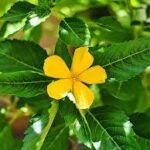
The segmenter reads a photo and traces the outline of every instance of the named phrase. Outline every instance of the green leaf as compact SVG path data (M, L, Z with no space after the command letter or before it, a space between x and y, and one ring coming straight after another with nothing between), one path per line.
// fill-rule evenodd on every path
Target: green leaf
M112 46L103 48L100 48L95 50L91 50L91 53L94 55L95 59L95 63L100 65L104 67L106 70L108 77L108 79L112 78L118 81L125 81L130 79L138 75L142 72L143 72L146 67L150 65L149 58L150 60L150 41L149 43L150 38L142 38L131 41L122 43L115 44L112 44Z
M33 108L31 109L34 110L36 112L44 111L48 109L50 106L51 98L46 94L42 95L41 95L30 98L20 98L19 102L18 102L17 106L20 107L24 105L28 105Z
M74 135L81 141L87 144L88 143L91 148L92 143L91 145L91 139L90 134L91 134L87 123L85 118L80 114L78 109L75 106L70 100L66 98L65 100L60 102L60 113L62 117L65 121L67 126L69 126L70 130L73 130Z
M70 55L66 44L64 43L63 42L61 39L58 39L57 44L56 42L55 54L61 56L59 57L63 58L63 61L64 59L69 68L71 68L71 64L72 60Z
M31 70L36 72L43 73L43 66L44 60L47 56L46 52L39 46L35 44L32 42L23 41L15 40L7 40L3 42L0 42L0 72L11 72L20 71Z
M64 124L59 124L59 126L52 126L52 128L51 129L52 122L53 122L58 109L58 103L56 102L52 102L52 107L49 109L49 113L45 113L41 115L36 115L38 116L33 117L31 125L30 125L25 134L27 134L26 135L23 141L24 141L24 143L22 149L23 150L35 150L33 149L40 150L55 150L53 149L62 150L66 150L68 145L68 131L67 127L64 126Z
M60 24L60 28L59 33L61 40L67 44L67 45L76 46L74 47L83 46L88 46L90 42L90 33L88 28L86 24L81 20L77 18L67 18L63 20Z
M130 121L132 122L133 126L133 128L136 134L139 136L150 140L150 128L149 130L150 122L150 116L145 113L136 113L130 116Z
M89 126L91 130L92 136L92 141L95 148L95 149L106 150L112 150L110 149L121 150L125 149L128 150L135 150L133 149L139 150L139 146L136 140L135 134L134 133L132 129L132 125L128 118L124 112L118 109L112 107L106 106L102 106L104 107L99 107L94 109L90 112L87 113L86 116Z
M143 98L145 96L145 92L141 82L141 79L138 77L136 77L124 82L120 82L114 81L108 82L102 86L102 87L114 97L118 99L126 101L138 99L142 94Z
M32 28L38 25L42 22L46 20L50 13L50 9L46 7L38 6L31 4L28 2L25 1L21 2L17 2L9 9L7 13L6 13L1 17L5 22L0 31L0 39L1 39L5 38L14 33L18 31L23 28L26 30L30 28Z
M92 30L91 33L95 34L96 37L99 43L101 41L114 42L123 42L123 41L132 39L131 32L128 28L128 31L126 28L122 27L120 23L113 17L109 16L105 16L93 21L93 22L96 26L96 28L95 32L93 32L93 28L90 30Z
M38 5L44 7L48 7L49 8L53 6L55 1L56 0L38 0Z
M1 17L3 20L10 22L16 22L21 20L28 16L29 12L36 6L32 4L25 1L23 2L18 2L13 5L8 11L8 12Z
M0 95L10 94L22 97L33 97L39 95L40 95L46 92L46 87L49 82L50 84L50 79L47 78L34 72L28 71L20 71L16 72L6 73L1 73L0 76Z
M45 21L48 17L50 13L50 9L43 7L37 7L33 8L26 20L26 25L25 23L24 29L26 30L30 28L34 27L40 24L40 23Z
M38 144L39 140L40 141L42 134L42 133L48 122L48 113L44 114L39 116L38 115L33 117L31 121L31 125L29 125L29 126L25 133L25 137L23 141L24 143L22 149L23 150L32 150L37 148Z
M24 27L25 23L25 20L24 19L19 22L12 22L14 23L9 22L5 22L0 30L0 40L3 40L1 39L6 38L10 35L11 35L19 30Z
M28 41L32 41L36 43L39 43L42 35L42 27L43 26L39 25L35 27L25 31L24 38L24 39Z
M150 140L145 139L141 137L137 137L137 140L139 144L141 150L149 150L150 148Z
M41 150L55 150L53 149L60 150L67 150L68 148L68 138L69 134L68 129L65 125L61 125L59 126L53 127L49 132L44 142L42 148L41 146Z

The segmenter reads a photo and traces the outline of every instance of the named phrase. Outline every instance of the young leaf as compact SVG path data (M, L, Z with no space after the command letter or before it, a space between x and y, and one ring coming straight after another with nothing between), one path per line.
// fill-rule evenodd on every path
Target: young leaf
M126 149L126 150L130 149L134 149L139 150L139 146L136 140L135 135L132 129L132 125L129 120L128 118L123 111L117 109L110 106L106 106L102 107L99 107L94 109L86 114L86 117L90 127L92 135L92 141L95 148L96 149L101 150L112 149L121 150Z
M0 95L10 94L15 95L22 97L33 97L39 95L40 95L46 92L46 89L45 89L47 85L50 81L51 80L47 78L34 72L28 71L20 71L16 72L6 73L1 73L0 76Z
M45 51L39 46L35 44L32 42L23 41L15 40L7 40L3 42L0 42L0 72L10 72L21 71L30 70L41 73L43 72L43 66L44 60L47 56Z
M86 24L81 20L77 18L67 18L63 20L60 24L60 28L59 33L61 40L67 44L67 45L76 46L74 47L83 46L88 46L90 42L90 33L88 28Z
M91 53L94 55L95 59L95 63L100 65L104 67L106 70L108 77L109 78L113 78L118 81L125 81L134 77L138 75L142 72L143 72L145 68L149 65L150 65L150 60L149 62L150 56L150 38L140 38L135 40L127 42L115 44L112 44L112 46L95 50L91 50Z

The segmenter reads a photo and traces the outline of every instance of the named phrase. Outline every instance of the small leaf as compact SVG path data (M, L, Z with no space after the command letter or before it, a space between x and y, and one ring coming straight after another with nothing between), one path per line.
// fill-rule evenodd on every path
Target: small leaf
M81 20L77 18L67 18L63 20L60 24L60 28L59 33L61 40L67 44L67 45L76 46L74 47L83 46L88 46L90 42L90 33L88 28L86 24Z

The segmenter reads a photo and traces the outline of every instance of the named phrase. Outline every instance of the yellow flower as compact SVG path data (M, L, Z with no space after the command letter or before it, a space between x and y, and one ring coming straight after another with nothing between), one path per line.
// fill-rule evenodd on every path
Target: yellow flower
M51 56L46 59L44 63L44 72L46 76L55 78L59 78L60 79L51 83L47 86L47 91L49 96L57 100L58 100L66 96L67 93L72 92L75 98L75 102L78 108L81 109L85 109L90 107L94 99L94 96L92 92L86 85L81 82L83 82L87 84L104 83L107 77L105 70L100 66L99 65L91 67L90 67L93 63L94 57L88 52L88 48L84 47L81 47L76 49L73 58L72 66L70 71L62 58L56 55Z

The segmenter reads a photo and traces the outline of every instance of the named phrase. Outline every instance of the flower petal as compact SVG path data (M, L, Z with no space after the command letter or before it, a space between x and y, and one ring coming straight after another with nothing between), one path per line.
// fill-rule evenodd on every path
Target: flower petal
M73 86L73 95L74 93L76 103L78 108L81 109L86 109L90 107L94 99L94 96L91 90L85 85L79 81L74 81Z
M55 81L51 83L47 86L47 90L48 94L50 97L55 99L58 100L66 96L67 93L71 90L72 86L72 80L70 79L61 79L57 81Z
M78 76L78 78L79 80L84 82L88 84L103 83L104 83L107 77L107 75L105 69L98 65L93 67L92 67L86 70Z
M73 58L72 67L71 69L74 74L77 75L84 71L92 65L94 59L92 55L88 52L88 48L84 47L79 47L81 48L77 48L75 51Z
M56 78L67 78L71 77L71 74L66 64L62 58L56 55L52 55L54 56L51 56L46 59L45 60L43 70L44 68L44 72L46 76Z

